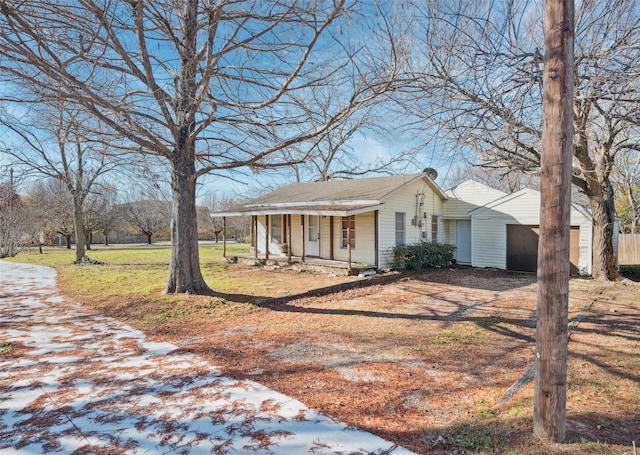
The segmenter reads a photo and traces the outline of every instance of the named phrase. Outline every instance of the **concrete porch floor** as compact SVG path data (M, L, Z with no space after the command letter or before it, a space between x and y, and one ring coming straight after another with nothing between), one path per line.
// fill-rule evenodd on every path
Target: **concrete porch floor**
M348 262L312 257L305 257L304 262L300 256L291 256L291 260L285 255L270 255L267 260L262 254L257 259L253 253L226 256L229 262L239 262L247 264L252 264L259 262L264 265L271 266L291 267L296 270L304 269L324 273L333 273L337 275L343 275L352 276L364 273L369 274L377 270L375 265L353 262L352 261L350 270Z

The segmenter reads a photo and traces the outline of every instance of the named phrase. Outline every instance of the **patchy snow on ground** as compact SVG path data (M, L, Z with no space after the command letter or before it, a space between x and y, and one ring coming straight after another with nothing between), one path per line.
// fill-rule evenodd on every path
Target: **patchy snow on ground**
M172 344L147 341L143 333L117 321L91 312L63 298L57 291L55 271L45 267L0 261L0 342L6 342L17 349L0 356L0 454L56 453L61 454L256 454L406 454L410 452L376 436L351 428L305 407L302 403L251 381L238 381L221 375L215 367L198 356L179 350Z

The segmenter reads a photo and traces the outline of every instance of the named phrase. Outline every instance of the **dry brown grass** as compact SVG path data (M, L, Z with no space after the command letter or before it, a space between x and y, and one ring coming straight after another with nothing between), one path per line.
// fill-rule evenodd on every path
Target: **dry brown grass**
M640 441L640 286L629 283L605 284L575 279L571 284L569 318L575 318L589 302L593 302L571 337L568 371L568 444L546 446L531 435L533 387L530 383L500 408L496 405L507 389L528 369L534 359L535 333L535 279L531 276L458 268L410 276L379 284L373 279L366 286L319 296L285 297L301 290L340 283L341 278L281 270L267 271L235 264L229 273L238 283L236 293L163 299L139 297L101 300L100 296L76 293L62 275L61 282L66 291L99 307L102 311L145 330L153 338L174 342L183 349L205 356L231 376L252 379L299 399L306 404L350 424L382 436L419 453L501 453L508 454L555 453L632 454L632 440ZM269 290L256 292L250 283L269 283Z

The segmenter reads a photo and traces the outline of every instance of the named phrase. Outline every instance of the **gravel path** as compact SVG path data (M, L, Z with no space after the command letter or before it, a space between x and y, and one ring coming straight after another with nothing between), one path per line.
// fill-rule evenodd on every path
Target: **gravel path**
M45 267L0 261L0 346L9 346L10 352L0 353L0 454L211 454L411 454L408 451L369 433L353 429L305 407L302 403L251 381L238 381L221 375L217 368L196 355L179 351L174 344L149 342L143 333L113 319L98 315L64 298L57 289L55 270Z

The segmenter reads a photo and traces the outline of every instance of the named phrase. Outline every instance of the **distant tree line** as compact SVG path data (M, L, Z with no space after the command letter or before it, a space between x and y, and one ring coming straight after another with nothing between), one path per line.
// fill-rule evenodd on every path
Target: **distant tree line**
M9 182L0 184L0 257L13 256L25 248L39 248L42 253L42 245L57 245L72 249L72 245L78 246L74 226L73 203L68 193L59 182L52 179L38 183L23 194L18 194L14 185ZM98 243L108 246L113 243L149 243L170 240L170 219L171 201L151 197L119 196L111 185L99 185L100 189L88 196L83 212L84 249L89 250ZM223 233L221 219L210 216L211 210L220 210L239 201L229 197L208 196L197 208L199 239L221 241ZM227 226L227 238L244 242L249 234L250 222L245 216L228 219Z

